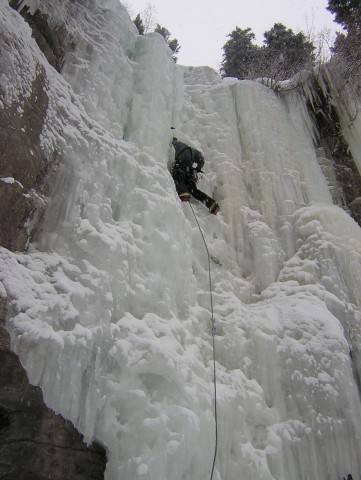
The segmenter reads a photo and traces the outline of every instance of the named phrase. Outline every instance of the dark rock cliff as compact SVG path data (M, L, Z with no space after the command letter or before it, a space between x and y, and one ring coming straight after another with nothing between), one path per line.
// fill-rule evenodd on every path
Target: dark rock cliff
M95 444L87 446L73 425L45 406L40 389L29 384L26 374L17 357L10 349L9 337L5 327L7 304L7 299L0 297L0 479L5 480L74 480L101 480L104 476L106 453L102 447ZM47 176L57 163L57 153L46 154L41 144L41 137L48 108L47 78L43 67L39 64L31 84L31 89L8 105L3 101L0 110L0 246L13 251L23 251L40 225L47 201ZM45 17L38 13L33 19L26 10L24 17L30 21L38 43L43 49L49 61L56 69L60 70L63 53L60 42L56 43L52 38L61 38L61 28L52 35ZM2 46L12 49L11 38L0 32L0 65L8 60ZM4 100L5 92L0 89L0 100Z
M328 84L326 90L320 86L315 78L312 87L314 94L313 103L308 102L308 107L314 119L317 130L319 135L316 147L321 154L320 157L326 161L321 161L321 166L328 181L330 189L334 202L345 209L354 219L361 226L361 176L344 137L342 132L340 119L332 97L331 88ZM333 178L328 178L330 171Z
M70 47L70 40L65 27L61 25L54 26L50 24L48 16L38 10L32 15L29 9L26 5L22 7L22 3L18 0L10 0L9 3L12 8L19 11L32 30L32 34L40 49L44 54L50 64L59 72L61 71L63 65L65 53Z
M48 162L40 146L40 137L48 104L48 100L45 88L45 79L44 74L39 67L38 75L32 85L32 90L29 96L13 103L9 108L0 109L0 176L4 179L14 179L9 181L0 180L0 245L12 250L22 250L26 247L33 229L36 227L36 220L32 221L34 216L40 217L45 205L45 197L46 189L44 180L48 169Z
M3 326L3 320L0 320L0 447L0 478L4 480L43 480L47 479L58 480L72 479L83 480L97 480L103 478L106 460L104 449L98 445L86 446L81 435L76 431L72 424L53 412L44 405L40 388L30 385L25 372L15 354L9 351L9 340Z

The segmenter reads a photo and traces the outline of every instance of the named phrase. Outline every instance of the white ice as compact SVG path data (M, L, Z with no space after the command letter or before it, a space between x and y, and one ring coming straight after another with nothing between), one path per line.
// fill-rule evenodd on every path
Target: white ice
M46 70L50 103L41 139L45 152L58 152L60 168L51 176L51 195L40 238L23 254L0 249L0 295L9 297L10 307L8 324L14 350L18 353L32 383L41 386L46 404L72 421L88 441L98 440L108 449L107 480L208 480L214 451L211 319L207 255L190 205L180 203L167 167L172 124L178 137L203 151L207 160L200 187L220 202L222 214L215 218L198 202L192 203L210 250L215 314L219 426L219 443L215 480L336 480L351 472L356 479L361 470L361 409L356 377L360 345L361 229L341 208L334 206L312 142L312 125L301 97L291 92L281 97L257 82L222 81L212 69L176 66L162 38L157 33L139 37L125 9L115 0L81 3L44 1L37 5L56 24L64 24L77 47L66 55L62 76L49 67L20 16L0 0L0 21L10 41L0 55L9 65L0 80L6 106L28 91L39 64ZM19 58L26 58L28 67L18 78Z

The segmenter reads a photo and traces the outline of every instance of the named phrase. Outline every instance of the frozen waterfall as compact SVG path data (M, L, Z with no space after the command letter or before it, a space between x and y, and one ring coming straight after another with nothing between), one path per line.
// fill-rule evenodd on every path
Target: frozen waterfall
M12 301L8 323L13 349L20 357L32 383L41 386L46 404L72 421L88 440L97 439L108 449L107 480L208 480L214 449L212 358L207 256L189 205L180 203L167 167L172 124L179 139L204 151L206 164L200 187L220 202L222 214L214 218L199 202L192 203L212 255L213 298L215 307L219 427L219 443L215 480L341 480L348 472L358 479L361 472L361 404L357 381L361 343L361 229L345 211L334 205L314 148L312 122L301 96L294 92L281 96L257 82L220 79L210 68L176 66L162 38L155 33L139 37L126 11L116 0L77 2L24 2L45 12L54 24L64 23L77 47L66 55L62 76L49 66L21 17L0 0L0 21L29 66L28 77L34 76L36 61L47 71L50 104L42 135L43 148L58 152L59 166L51 175L51 194L41 234L25 254L0 249L0 294ZM9 84L18 64L9 51L9 69L1 81ZM361 126L355 123L352 146L360 151ZM7 88L8 103L27 82L20 78L18 90Z

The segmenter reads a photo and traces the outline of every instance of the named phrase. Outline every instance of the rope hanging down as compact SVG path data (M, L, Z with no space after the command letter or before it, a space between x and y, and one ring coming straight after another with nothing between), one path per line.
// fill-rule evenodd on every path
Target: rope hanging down
M212 285L211 268L210 256L207 244L202 230L192 205L189 201L189 203L195 219L203 240L207 254L208 260L209 285L210 295L211 317L212 336L213 356L213 370L214 392L214 407L215 429L215 444L214 455L211 474L210 480L214 478L213 477L218 446L218 425L217 402L217 394L216 371L216 362L215 339L215 332L216 334L215 322L213 304Z

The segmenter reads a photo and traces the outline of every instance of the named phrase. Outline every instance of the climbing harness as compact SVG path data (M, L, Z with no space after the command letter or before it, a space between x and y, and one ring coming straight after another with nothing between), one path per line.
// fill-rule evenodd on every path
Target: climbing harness
M215 341L215 337L216 331L214 314L213 303L212 287L211 266L211 258L207 244L202 230L192 205L189 201L190 207L192 211L199 230L201 234L205 247L207 253L208 261L209 286L210 292L211 319L212 336L213 356L213 371L214 393L214 407L215 429L215 447L210 480L214 478L213 477L218 446L218 425L217 402L217 393L216 370L216 362Z

